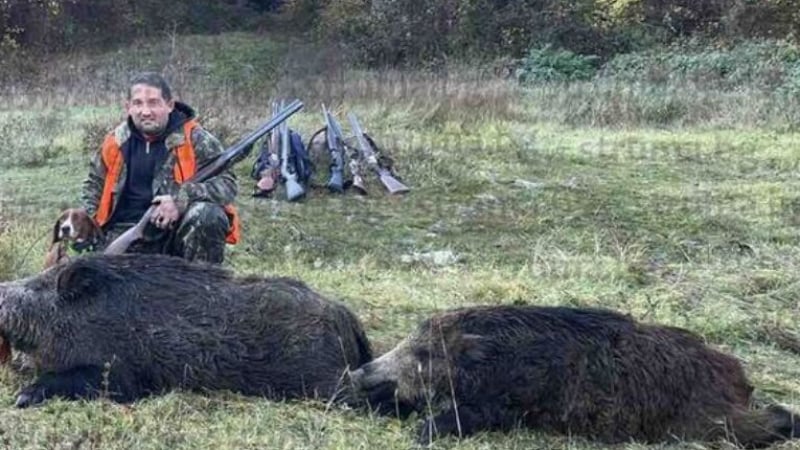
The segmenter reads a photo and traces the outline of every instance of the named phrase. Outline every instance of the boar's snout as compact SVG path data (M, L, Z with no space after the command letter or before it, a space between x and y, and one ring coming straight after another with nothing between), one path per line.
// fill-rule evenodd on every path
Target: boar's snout
M369 366L369 363L349 373L350 379L353 386L356 390L363 390L369 381L367 378L367 366Z
M364 366L361 367L355 370L350 371L349 374L350 377L352 382L355 383L360 382L361 380L364 376Z
M374 405L376 404L394 400L397 387L397 381L389 378L379 372L373 363L368 363L357 370L351 373L351 380L356 392L363 398Z
M406 399L398 398L398 380L387 377L385 373L382 373L374 363L370 363L351 373L351 378L356 395L360 403L380 414L396 416L400 418L407 418L415 409L414 404Z
M380 361L374 361L363 365L358 369L350 373L351 381L356 388L362 390L367 390L376 385L388 381L388 377L387 377L379 371L376 365Z

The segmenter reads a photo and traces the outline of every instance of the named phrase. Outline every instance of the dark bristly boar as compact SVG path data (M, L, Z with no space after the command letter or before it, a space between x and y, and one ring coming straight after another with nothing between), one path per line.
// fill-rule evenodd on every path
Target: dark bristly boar
M174 388L190 390L225 390L277 399L304 397L344 399L344 372L372 360L370 347L358 318L341 303L327 300L300 282L289 278L235 278L226 271L213 266L190 263L182 259L158 255L99 255L79 258L26 279L0 284L0 334L14 349L23 352L40 376L20 392L16 403L19 408L39 403L51 397L90 398L105 394L113 400L126 402Z
M678 439L712 441L726 438L752 448L800 436L800 418L779 406L750 410L751 387L737 359L707 347L698 336L678 328L637 323L628 317L606 310L559 307L499 306L460 309L441 313L422 323L417 330L388 353L353 372L350 377L359 396L380 411L403 415L415 410L428 414L428 419L420 426L418 438L425 443L437 435L467 435L482 430L509 430L519 426L587 437L609 443L619 443L633 440L650 443Z

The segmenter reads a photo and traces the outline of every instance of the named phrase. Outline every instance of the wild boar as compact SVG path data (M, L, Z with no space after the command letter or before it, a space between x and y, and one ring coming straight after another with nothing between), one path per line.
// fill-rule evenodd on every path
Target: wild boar
M481 430L509 430L519 426L588 437L610 444L634 440L649 443L674 439L703 440L730 439L750 448L800 436L800 418L778 405L750 410L751 387L738 360L709 347L697 336L680 328L638 323L628 317L609 310L529 306L494 306L459 309L434 315L389 352L353 372L350 377L358 395L380 411L405 415L414 410L429 414L419 429L419 439L425 443L437 435L468 435Z
M371 360L371 348L357 317L342 303L326 299L301 282L287 278L237 278L221 268L161 255L128 254L115 256L95 255L77 258L28 278L0 284L0 336L22 353L39 374L35 381L20 392L15 405L25 408L54 396L75 399L105 395L114 400L126 402L174 388L189 390L225 390L277 399L305 397L341 398L344 394L343 376L349 367L356 367Z

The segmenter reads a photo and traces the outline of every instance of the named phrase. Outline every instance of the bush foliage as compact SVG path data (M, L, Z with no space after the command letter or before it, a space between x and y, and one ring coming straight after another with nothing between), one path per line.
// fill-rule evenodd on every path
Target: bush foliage
M795 0L709 0L700 2L689 0L364 0L173 0L167 10L162 2L147 0L132 2L101 2L82 0L0 0L0 55L9 58L18 52L41 53L109 47L148 37L164 37L174 33L195 33L202 34L280 26L291 34L308 33L340 46L360 62L372 65L438 64L457 57L492 56L523 57L532 49L550 45L580 54L597 55L606 58L623 51L639 50L657 44L662 45L692 37L727 43L750 38L785 39L800 35L800 11Z
M516 72L517 79L523 84L534 81L571 81L592 79L597 70L597 57L593 56L580 55L568 50L555 50L548 45L542 48L531 49L526 57L521 60L520 65Z

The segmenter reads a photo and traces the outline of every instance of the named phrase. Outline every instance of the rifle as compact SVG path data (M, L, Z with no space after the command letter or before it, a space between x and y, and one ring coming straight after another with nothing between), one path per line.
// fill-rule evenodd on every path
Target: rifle
M281 174L284 179L287 198L288 201L294 201L299 199L305 195L305 191L303 187L297 180L297 174L294 169L289 170L289 159L291 146L290 139L290 134L288 124L284 122L281 126Z
M358 152L359 152L357 148L351 148L350 156L350 160L348 166L353 177L352 186L356 188L357 192L362 195L368 194L365 183L361 174L361 168L359 162L360 158Z
M348 115L351 126L356 138L361 152L370 167L378 176L380 180L390 194L396 194L408 192L410 189L394 177L389 169L382 167L377 158L373 142L363 131L355 115L351 111Z
M339 193L344 192L344 153L344 139L341 129L339 125L322 103L322 107L326 128L326 145L331 157L330 171L331 173L330 178L327 184L329 191Z
M260 172L251 174L257 180L255 196L264 196L272 192L279 177L280 166L279 159L279 134L276 130L272 130L262 144L261 153L257 164L257 168L261 168ZM272 102L272 117L277 116L279 107L278 102Z
M294 100L266 123L250 133L234 145L208 163L199 168L193 176L189 178L186 182L203 182L223 172L236 163L247 157L256 141L279 125L283 123L292 115L302 109L303 103L298 100ZM157 205L153 204L149 207L137 224L126 231L105 248L104 254L109 255L123 254L134 240L140 239Z

